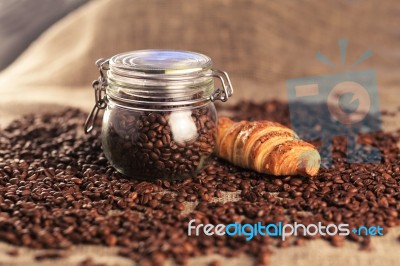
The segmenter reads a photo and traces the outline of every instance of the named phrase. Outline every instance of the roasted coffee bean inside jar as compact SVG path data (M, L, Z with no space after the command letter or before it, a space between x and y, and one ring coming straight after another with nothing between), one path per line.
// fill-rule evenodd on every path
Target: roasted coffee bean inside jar
M179 179L197 174L206 164L215 146L217 115L213 102L217 100L226 101L234 93L227 73L212 68L212 62L210 58L201 54L185 51L163 50L141 50L115 55L110 60L98 61L101 77L93 83L96 97L96 103L85 124L85 132L89 133L92 129L99 109L105 109L102 126L102 143L104 152L108 160L119 172L136 179L142 179L153 180L158 178L171 179ZM213 77L219 78L223 88L215 88Z
M130 110L121 109L117 112L113 112L108 119L107 126L103 128L103 149L108 159L114 163L114 167L126 175L144 179L169 178L181 178L198 173L203 167L214 150L215 142L215 136L216 118L213 106L208 106L190 110L167 112L138 112L134 113Z

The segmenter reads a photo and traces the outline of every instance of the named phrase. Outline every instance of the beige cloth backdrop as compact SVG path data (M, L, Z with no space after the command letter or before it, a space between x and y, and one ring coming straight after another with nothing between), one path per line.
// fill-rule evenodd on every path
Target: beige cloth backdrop
M109 0L91 1L55 24L27 49L17 61L0 74L0 127L4 127L9 121L27 113L37 113L56 110L65 106L74 106L89 110L93 104L93 94L90 84L99 74L94 65L95 60L102 57L107 58L117 53L136 49L167 48L197 51L211 56L215 66L229 72L236 91L230 103L243 99L263 100L273 98L286 99L285 79L371 68L376 69L381 105L386 109L395 110L398 105L400 58L400 6L396 0L382 1L341 0L337 1L281 1L207 0L203 1ZM345 248L333 248L321 240L307 242L306 247L294 247L276 250L270 265L398 265L400 244L395 239L400 233L400 228L394 228L384 237L372 239L375 250L369 253L358 251L356 245L347 242ZM77 246L72 249L68 258L59 261L59 265L74 265L87 256L93 256L96 261L122 265L131 265L131 261L115 256L116 249L92 246ZM38 251L22 248L23 255L13 258L0 251L0 261L6 265L34 265L33 257ZM349 42L346 65L340 65L338 38L346 38ZM349 66L367 49L373 50L373 56L355 68ZM323 52L337 67L331 68L314 59L317 51ZM245 265L251 262L250 258L242 257L223 260L230 265ZM191 259L191 265L206 265L214 256ZM385 128L396 129L398 118L385 121ZM10 249L9 245L0 242L0 250ZM47 262L40 265L54 264Z

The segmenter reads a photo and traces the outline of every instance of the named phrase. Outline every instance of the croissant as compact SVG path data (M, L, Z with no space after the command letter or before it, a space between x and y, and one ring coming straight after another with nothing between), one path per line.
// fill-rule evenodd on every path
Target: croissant
M318 152L314 146L300 139L294 131L278 123L269 121L259 121L251 122L247 121L235 122L225 117L221 117L218 123L216 152L219 157L228 161L238 166L251 169L260 173L264 173L278 176L283 175L292 175L313 176L317 175L320 165L321 158Z

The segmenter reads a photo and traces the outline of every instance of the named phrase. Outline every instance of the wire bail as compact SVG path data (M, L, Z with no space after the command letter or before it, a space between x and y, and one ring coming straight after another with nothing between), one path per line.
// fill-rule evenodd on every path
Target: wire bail
M228 74L224 71L223 71L216 69L212 69L211 77L212 76L218 78L221 82L223 89L217 88L213 91L209 99L213 102L217 100L219 100L223 102L226 102L231 95L232 97L233 91L233 87L229 78Z
M87 134L91 132L94 127L95 121L100 110L101 109L105 109L107 105L105 92L108 84L107 81L107 70L109 70L109 60L100 59L96 61L97 68L98 66L100 73L99 79L92 81L92 86L94 90L95 98L95 104L87 118L85 122L84 128L84 132Z

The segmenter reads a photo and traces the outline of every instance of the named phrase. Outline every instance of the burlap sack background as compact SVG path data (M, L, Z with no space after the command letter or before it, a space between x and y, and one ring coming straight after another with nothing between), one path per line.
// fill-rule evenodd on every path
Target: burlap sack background
M44 33L9 67L0 73L0 127L24 114L52 111L68 106L74 106L89 110L94 102L90 84L99 74L93 63L98 58L106 58L123 51L154 48L167 48L191 50L207 54L212 58L216 67L228 71L236 90L231 102L241 99L263 100L273 98L286 99L285 80L291 78L371 68L376 69L381 105L384 109L396 110L398 106L400 58L400 6L395 0L383 1L342 0L336 1L243 1L223 0L190 1L100 0L90 2L56 23ZM349 243L343 248L334 248L322 241L310 241L305 246L276 250L270 265L397 265L400 258L398 251L400 246L396 239L400 232L400 228L393 228L386 236L372 239L374 250L370 253L358 251L356 245ZM77 246L72 249L68 258L56 262L60 265L73 265L90 255L98 262L106 262L112 265L132 265L130 261L115 256L116 249L92 246ZM22 248L20 257L12 258L3 252L12 247L0 242L0 262L5 265L36 265L33 255L42 252ZM346 65L341 67L338 43L339 38L349 39ZM324 52L338 67L331 68L314 59L317 51ZM349 67L367 49L373 50L373 56L355 68ZM242 256L238 258L223 260L230 265L248 265L252 259ZM191 259L191 265L204 265L216 256ZM397 118L385 118L385 129L397 129ZM50 261L39 265L49 265L55 263Z
M22 53L30 44L34 40L44 31L53 24L64 16L83 4L87 2L87 0L37 0L33 1L27 0L20 0L16 1L12 0L1 0L0 5L0 70L4 69Z

